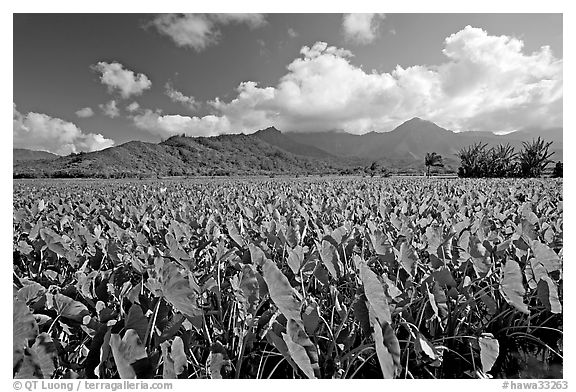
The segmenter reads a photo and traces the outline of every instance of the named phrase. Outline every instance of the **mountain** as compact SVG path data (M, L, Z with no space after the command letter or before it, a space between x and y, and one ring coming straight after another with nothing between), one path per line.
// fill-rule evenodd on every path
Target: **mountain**
M13 162L31 161L38 160L47 160L56 159L59 157L58 155L43 151L38 151L25 149L21 149L15 148L13 151Z
M335 158L335 156L327 152L316 147L298 142L273 127L271 127L258 131L253 134L252 135L266 142L283 150L296 155L320 158Z
M97 177L101 178L142 177L193 175L257 175L280 174L337 173L347 166L334 159L323 159L293 154L263 140L257 136L240 134L209 137L193 137L174 136L159 144L135 141L95 152L75 154L48 161L22 161L14 163L13 174L14 178L47 177ZM315 149L309 149L316 153Z
M562 160L562 129L520 131L505 135L499 135L489 132L463 132L457 133L440 127L432 122L415 117L403 123L391 131L382 133L372 132L362 135L355 135L339 132L297 133L289 133L285 135L299 143L309 145L340 157L353 157L391 162L403 166L422 161L428 152L436 152L441 155L449 162L457 163L456 153L462 148L478 142L487 144L491 146L508 143L518 150L522 148L522 142L531 140L539 136L548 141L553 141L552 150L556 152L553 158Z
M540 136L552 142L553 160L562 160L562 129L545 130L529 129L498 136L489 132L452 132L424 119L414 118L403 123L389 132L372 132L362 135L355 135L342 132L284 133L274 128L268 128L252 134L232 134L210 137L192 137L174 136L159 144L134 141L100 151L59 157L48 153L41 159L14 159L13 177L145 177L187 175L238 175L364 173L373 162L379 162L380 166L394 172L407 173L423 173L425 153L435 152L443 156L445 165L439 172L455 172L459 165L458 150L476 143L485 143L491 146L508 143L518 151L522 148L522 143ZM14 157L28 156L15 149Z

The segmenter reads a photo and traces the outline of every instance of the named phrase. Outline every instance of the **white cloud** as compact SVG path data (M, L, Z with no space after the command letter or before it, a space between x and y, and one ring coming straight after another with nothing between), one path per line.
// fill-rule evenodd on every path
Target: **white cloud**
M345 36L350 41L360 44L367 44L374 41L381 21L385 18L385 14L363 13L355 13L351 14L344 14L342 24Z
M180 134L184 134L190 136L213 136L224 133L231 133L230 124L226 118L209 115L202 117L194 117L178 115L162 115L160 112L147 109L132 117L134 124L139 128L160 136L166 137Z
M141 95L146 90L150 88L152 84L148 77L142 73L136 74L133 70L125 69L123 65L117 62L110 63L104 62L99 62L96 64L91 66L91 69L99 73L101 83L106 85L110 93L117 91L120 93L121 97L126 99L133 95Z
M93 116L94 115L94 111L90 107L86 107L81 109L80 109L74 113L79 117L82 118L88 118Z
M484 30L469 26L445 39L444 50L446 61L438 65L418 65L405 68L398 66L390 73L367 72L351 63L349 51L318 42L311 47L302 47L301 56L288 65L288 71L274 87L259 87L255 82L243 82L238 88L237 96L228 103L217 98L210 103L221 119L238 131L252 131L272 125L284 131L342 129L350 132L361 133L373 130L386 131L415 116L423 117L453 130L505 131L530 127L549 127L562 126L563 61L554 57L547 46L533 53L523 53L521 40L505 36L491 36Z
M292 28L289 28L288 30L288 34L291 38L295 38L299 36L298 35L297 31Z
M126 110L131 113L132 113L136 111L140 108L140 106L138 102L135 101L130 104L126 106Z
M179 103L189 109L193 111L198 110L199 104L193 96L186 96L181 92L175 89L170 82L165 84L165 94L169 97L172 102Z
M30 112L24 115L19 112L14 104L13 115L13 143L15 148L25 148L35 150L47 151L61 155L65 155L82 151L87 152L99 150L110 147L114 145L114 141L106 138L100 134L89 133L85 133L73 123L41 113Z
M209 46L217 44L221 37L221 26L234 23L237 24L245 24L252 28L256 28L265 24L265 17L261 14L160 14L153 19L150 24L156 28L160 33L169 37L180 47L186 47L191 48L197 51L201 51Z
M119 116L120 115L119 108L118 108L115 100L111 100L105 104L100 104L99 106L102 111L107 117L114 118Z

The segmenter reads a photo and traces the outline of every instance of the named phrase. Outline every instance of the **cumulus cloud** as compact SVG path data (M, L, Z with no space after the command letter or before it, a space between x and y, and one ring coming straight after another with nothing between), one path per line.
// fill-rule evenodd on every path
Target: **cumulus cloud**
M227 103L217 98L209 103L220 119L232 129L249 132L272 125L287 131L307 131L341 129L355 133L371 131L386 131L415 116L426 118L452 130L507 131L529 127L544 128L562 126L563 60L554 57L549 47L545 46L532 53L524 53L522 40L507 36L492 36L482 29L468 26L445 39L443 52L446 61L438 65L417 65L405 68L398 66L391 72L368 72L352 64L350 52L321 42L301 48L301 56L288 65L287 72L275 86L261 87L253 82L243 82L237 89L237 96Z
M108 63L106 62L99 62L91 67L92 70L100 74L100 79L101 83L107 86L109 92L112 93L118 91L121 97L126 99L133 95L140 95L146 90L150 88L152 84L150 80L145 74L141 73L136 74L133 70L125 69L123 65L117 62Z
M367 44L373 41L376 37L380 22L385 18L385 14L363 13L355 13L351 14L346 14L343 16L342 25L345 37L349 40L358 44Z
M112 118L117 118L120 114L119 108L118 108L115 100L111 100L105 104L100 104L99 106L105 116Z
M73 123L41 113L30 112L26 114L21 114L14 104L13 113L13 143L15 148L25 148L35 150L47 151L61 155L65 155L82 151L87 152L99 150L110 147L114 145L114 141L106 138L100 134L89 133L85 133Z
M136 112L140 107L139 103L135 101L130 104L126 106L126 110L131 113Z
M158 111L154 111L147 109L131 117L136 127L147 131L153 134L165 137L180 134L184 134L190 136L214 136L219 134L231 132L230 124L227 118L209 115L203 117L189 116L183 116L178 114L170 115L163 115Z
M74 113L79 117L82 118L88 118L93 116L94 115L94 111L90 107L86 107L81 109L80 109Z
M220 27L229 24L245 24L252 28L256 28L265 24L265 16L261 14L247 14L237 13L235 14L161 14L155 17L149 24L153 26L162 34L171 38L177 46L182 47L191 48L197 51L201 51L209 46L217 44L221 38L222 33Z
M193 111L198 110L199 104L193 96L187 96L182 93L174 88L172 84L169 82L165 84L165 94L169 97L172 102L178 103Z

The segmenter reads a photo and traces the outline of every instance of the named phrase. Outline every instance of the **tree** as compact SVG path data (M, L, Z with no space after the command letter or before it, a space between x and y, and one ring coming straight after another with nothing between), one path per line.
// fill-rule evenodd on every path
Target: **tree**
M476 143L466 148L462 148L457 154L461 161L461 165L458 170L458 175L461 177L469 177L476 178L488 176L489 168L489 153L486 149L487 144Z
M431 153L427 153L425 157L425 165L427 168L427 177L431 176L430 175L430 167L443 167L444 165L442 156L436 153L437 152L433 152Z
M558 161L555 166L553 172L552 177L557 178L562 178L563 176L563 163L560 161Z
M380 168L380 166L378 162L376 161L374 161L367 170L367 173L372 177L375 175Z
M486 166L488 173L485 174L490 177L509 177L514 175L515 167L515 160L517 156L513 147L508 144L502 145L490 149L487 155Z
M548 159L555 153L547 151L552 143L551 141L547 143L539 137L531 142L523 142L523 148L518 157L520 172L521 177L540 177L548 165L554 161Z

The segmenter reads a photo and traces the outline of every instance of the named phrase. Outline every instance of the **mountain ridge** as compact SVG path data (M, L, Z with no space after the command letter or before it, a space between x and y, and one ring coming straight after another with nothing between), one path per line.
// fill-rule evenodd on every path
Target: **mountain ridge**
M509 144L518 150L524 141L529 141L543 133L535 130L520 131L505 135L498 135L491 133L455 132L441 127L430 121L415 117L404 122L389 132L371 132L362 135L334 132L283 132L271 126L251 134L228 134L210 137L173 136L159 143L132 141L96 152L73 154L63 157L54 156L43 159L13 160L13 174L14 178L27 177L146 177L184 175L189 176L299 174L329 174L362 172L375 161L392 171L408 173L423 173L425 154L433 151L443 156L446 168L439 170L454 173L460 163L455 154L462 148L478 142L490 145ZM551 134L553 160L562 160L562 128L557 128ZM25 152L19 151L18 156L26 156Z

